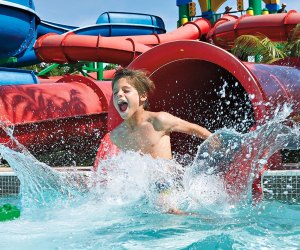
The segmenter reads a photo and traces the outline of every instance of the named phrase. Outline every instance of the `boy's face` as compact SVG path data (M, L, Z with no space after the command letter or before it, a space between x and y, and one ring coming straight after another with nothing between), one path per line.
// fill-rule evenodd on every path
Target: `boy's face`
M125 120L131 117L143 103L147 98L143 96L140 96L138 92L133 86L128 83L126 78L121 78L114 84L113 89L113 102L116 109L122 118L123 119Z

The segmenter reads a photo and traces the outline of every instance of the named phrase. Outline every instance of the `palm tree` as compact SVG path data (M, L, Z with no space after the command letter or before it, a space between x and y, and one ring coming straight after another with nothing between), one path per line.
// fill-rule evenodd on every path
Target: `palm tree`
M235 41L232 53L240 59L247 62L249 56L255 56L257 62L270 64L278 60L288 57L300 57L300 23L294 28L287 42L275 42L270 40L269 38L262 34L252 35L243 35L238 37Z

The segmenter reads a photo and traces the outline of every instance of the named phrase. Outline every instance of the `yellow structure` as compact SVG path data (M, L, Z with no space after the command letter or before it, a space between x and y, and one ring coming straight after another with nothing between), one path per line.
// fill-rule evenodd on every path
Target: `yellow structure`
M280 0L264 0L262 1L266 4L280 4Z
M269 10L266 8L265 7L262 11L262 15L266 15L269 14Z
M194 2L189 2L188 6L189 10L189 16L192 17L196 16L196 3Z
M208 11L210 10L214 12L218 12L217 11L223 3L224 3L228 0L198 0L200 7L202 12Z
M254 15L254 11L252 7L250 7L246 10L246 14L250 15Z
M240 11L244 10L244 0L237 0L237 10Z
M181 25L182 25L188 22L189 21L187 16L185 14L183 17L182 15L181 21L180 19Z

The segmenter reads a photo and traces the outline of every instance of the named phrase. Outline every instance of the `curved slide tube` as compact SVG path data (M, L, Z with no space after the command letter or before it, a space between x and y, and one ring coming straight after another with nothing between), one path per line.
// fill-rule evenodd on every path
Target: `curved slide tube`
M165 30L161 28L154 26L138 24L126 23L120 23L116 24L112 23L107 23L91 25L86 27L74 27L57 24L42 21L37 27L37 37L39 37L51 33L61 34L69 32L79 35L88 36L98 36L100 35L105 37L125 35L140 35L156 33L160 34ZM31 48L27 50L19 59L18 57L18 62L13 64L9 64L9 66L20 66L36 64L40 62L37 57L34 51L33 44L32 44Z
M44 80L39 84L13 85L0 86L0 104L1 122L15 126L13 136L35 155L45 157L55 165L72 163L71 157L74 161L75 158L77 162L83 162L94 158L101 138L107 131L107 116L108 106L111 96L111 86L110 82L94 82L85 76L69 76L61 77L55 81L53 79L49 80ZM0 143L9 143L10 141L8 136L2 129L0 132ZM68 151L62 159L60 151Z
M39 83L39 81L37 77L34 72L34 71L19 69L1 68L0 66L0 86L3 85L21 85L30 84Z
M22 55L26 50L35 40L36 27L36 23L39 19L33 5L26 6L7 1L0 1L0 21L1 25L0 40L0 58L6 59L10 57L16 57Z
M116 37L104 38L106 37L79 36L69 33L63 36L51 35L38 39L35 45L35 50L38 57L45 62L56 62L60 63L71 62L75 62L79 60L102 61L110 63L115 63L123 65L127 65L135 58L149 49L142 45L153 46L167 42L186 39L194 40L199 39L202 35L207 33L207 39L218 46L228 49L232 46L235 38L240 35L247 34L254 34L258 32L262 33L268 36L273 40L286 40L290 32L300 21L300 13L291 10L288 14L256 16L243 16L237 19L234 16L226 15L217 22L213 29L209 31L210 25L206 19L198 19L185 25L174 31L166 34L158 35L132 36L124 37ZM115 53L120 54L118 57Z
M52 33L61 34L68 32L75 29L77 29L80 27L67 25L42 20L41 21L37 27L37 37L43 36L44 35L48 33Z
M155 35L157 34L140 36L108 37L83 36L70 33L63 35L58 35L48 34L38 39L35 45L35 50L38 57L41 61L62 63L71 62L76 62L80 60L95 61L99 61L124 65L128 65L134 58L147 51L153 46L164 43L176 40L189 39L193 40L198 39L209 31L210 27L210 22L202 18L192 22L186 23L184 26L170 33Z
M77 27L66 25L45 21L41 21L37 24L33 22L28 23L26 10L27 9L19 5L15 5L13 13L12 11L8 12L6 7L0 7L0 20L4 23L9 23L9 35L16 37L18 32L19 34L20 26L28 40L30 38L27 34L28 30L24 27L20 25L20 22L16 22L16 25L11 26L12 20L20 20L16 17L16 13L22 13L24 16L23 25L30 25L36 27L31 29L31 43L26 46L22 46L22 51L18 53L18 60L17 62L1 64L2 66L15 67L30 65L36 64L40 62L34 52L33 46L36 38L49 33L61 34L72 31L73 33L81 35L104 36L119 36L155 34L160 34L165 33L165 28L163 20L159 17L147 14L142 14L122 12L106 12L100 15L97 21L97 24L79 28ZM7 32L2 32L6 42L4 47L10 44L9 54L12 46L16 47L15 41L22 37L22 33L18 35L18 39L13 40L8 36ZM1 14L2 9L6 13L11 13L11 15ZM7 39L11 40L11 43L7 43ZM6 55L9 52L5 51ZM16 26L19 28L17 31Z
M242 62L230 53L216 46L196 41L174 41L156 47L143 54L130 64L128 68L145 69L151 74L151 78L157 83L156 94L149 100L156 105L150 107L154 110L168 110L172 113L177 112L177 114L185 119L203 124L212 130L224 127L234 127L240 131L249 131L256 124L262 124L274 114L275 109L284 103L294 104L295 111L300 109L300 69L293 67L274 65L255 64ZM116 119L110 119L107 126L111 129L118 125L117 113L112 105L108 112ZM188 107L190 112L183 111ZM199 114L205 114L205 118Z
M40 24L37 27L37 37L50 33L62 34L68 32L72 32L79 35L86 35L97 36L99 35L107 37L116 36L141 35L153 34L160 34L165 33L165 28L163 20L160 17L147 14L143 14L122 12L105 12L100 15L97 21L97 24L84 27L77 27L55 23L42 20ZM31 49L26 51L26 52L22 57L18 59L18 63L17 63L12 66L28 65L35 64L40 62L36 56L32 44Z
M33 46L35 42L36 38L51 32L53 33L62 34L71 30L79 28L77 27L64 25L51 22L44 21L42 20L37 26L37 33L35 38L26 51L18 57L17 62L13 63L2 64L4 65L2 66L11 67L18 67L32 65L40 63L34 52Z
M128 67L136 69L146 69L156 84L155 95L150 97L151 110L156 111L164 110L191 122L201 124L213 131L225 127L232 127L241 132L247 132L263 124L274 115L276 109L283 104L294 105L294 110L300 110L300 69L295 67L279 66L246 63L242 62L230 53L220 48L210 44L196 41L175 41L158 46L143 54L131 63ZM194 155L199 144L199 139L191 138L176 133L172 138L172 150L182 155L188 152ZM121 121L121 120L111 101L108 112L108 130L114 129ZM280 169L282 161L279 152L271 157L264 168ZM247 162L243 165L238 158L233 160L240 166L238 174L242 180L247 180L242 177L244 169L248 169ZM231 172L226 175L226 182L232 181L236 172ZM253 188L254 192L260 192L259 181L256 180Z
M238 37L242 35L255 35L260 33L263 34L273 41L287 41L292 29L298 24L300 23L300 14L295 11L290 11L286 14L274 14L255 16L246 15L239 18L229 15L225 15L220 19L216 23L214 27L210 30L207 36L208 41L222 48L226 49L230 49L234 44L234 40Z
M139 13L117 12L104 12L97 18L96 24L110 24L111 28L107 35L103 34L103 36L118 36L139 35L145 35L154 33L157 34L161 34L166 33L164 21L160 17L153 15ZM131 29L126 29L127 24L131 26Z

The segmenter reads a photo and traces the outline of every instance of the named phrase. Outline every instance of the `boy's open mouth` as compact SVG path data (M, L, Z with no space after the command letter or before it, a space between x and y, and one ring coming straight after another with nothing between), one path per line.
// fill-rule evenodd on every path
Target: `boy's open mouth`
M120 101L118 104L119 109L121 112L125 112L126 111L128 107L128 103L125 101Z

